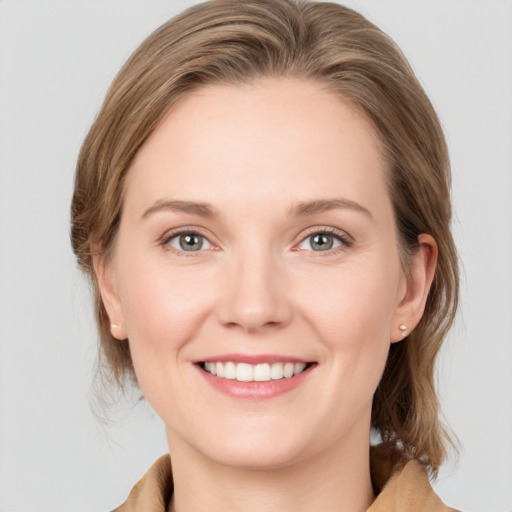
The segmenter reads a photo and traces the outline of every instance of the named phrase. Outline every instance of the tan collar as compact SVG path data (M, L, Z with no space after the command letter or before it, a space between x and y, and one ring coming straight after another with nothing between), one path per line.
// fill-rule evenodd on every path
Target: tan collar
M371 449L371 466L372 480L377 494L377 498L367 512L449 512L454 510L444 505L431 488L427 474L421 463L416 460L411 460L405 457L395 449L380 446ZM113 512L165 512L173 490L173 485L170 455L165 455L158 459L132 490L126 502Z
M367 512L446 512L455 511L443 504L430 485L429 479L424 467L419 461L406 456L396 448L383 445L372 447L370 457L372 481L378 496Z
M151 467L139 482L133 488L124 504L117 508L112 512L166 512L173 490L173 484L171 463L169 453L159 458Z

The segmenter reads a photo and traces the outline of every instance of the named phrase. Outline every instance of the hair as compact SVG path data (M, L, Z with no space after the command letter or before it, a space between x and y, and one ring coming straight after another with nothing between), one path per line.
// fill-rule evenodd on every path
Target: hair
M450 172L447 148L439 120L428 98L401 51L388 36L356 11L333 3L286 0L212 0L188 9L153 32L128 59L111 85L100 111L83 143L78 159L72 207L71 242L80 266L92 280L100 344L100 368L119 386L136 381L128 343L118 341L111 336L108 318L100 296L93 264L95 247L108 256L116 236L122 212L125 179L136 154L170 109L181 97L209 84L233 85L251 83L262 77L287 77L313 81L354 105L371 120L380 138L388 166L388 187L396 221L400 252L405 268L418 247L418 236L423 233L432 235L438 246L437 268L422 320L403 342L392 344L382 378L374 396L372 412L372 427L379 432L382 439L423 460L434 475L445 458L450 440L439 418L439 405L435 390L434 363L444 338L454 319L458 302L458 260L451 232Z

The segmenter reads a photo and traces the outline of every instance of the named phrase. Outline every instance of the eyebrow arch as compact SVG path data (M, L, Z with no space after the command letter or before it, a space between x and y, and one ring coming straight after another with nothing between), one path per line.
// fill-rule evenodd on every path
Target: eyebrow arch
M306 216L313 215L335 209L350 209L362 213L373 220L373 216L369 210L358 203L350 200L339 198L335 198L331 199L320 199L298 203L298 204L291 207L288 212L288 216L297 216L301 217Z
M207 218L215 218L219 216L218 212L211 204L207 203L178 200L157 200L154 204L145 210L141 217L141 220L145 219L152 214L157 212L169 210L174 212L192 214Z

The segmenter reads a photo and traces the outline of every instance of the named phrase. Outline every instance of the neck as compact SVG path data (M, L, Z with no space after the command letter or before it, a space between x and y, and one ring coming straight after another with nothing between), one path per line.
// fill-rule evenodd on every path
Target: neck
M369 440L367 436L358 443L343 443L344 447L332 447L328 452L317 454L282 467L262 470L232 467L217 463L199 453L181 440L168 433L174 476L174 493L169 512L193 512L199 510L245 512L275 511L284 512L302 512L316 510L343 512L365 512L375 498L371 482L369 464Z

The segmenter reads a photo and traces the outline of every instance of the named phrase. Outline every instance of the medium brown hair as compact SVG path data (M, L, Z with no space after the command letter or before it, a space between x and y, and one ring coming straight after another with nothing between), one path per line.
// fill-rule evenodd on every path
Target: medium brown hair
M439 420L439 405L434 386L434 363L444 337L453 321L458 301L458 262L450 227L451 217L449 160L445 140L436 113L405 58L391 39L361 15L348 8L332 3L285 0L215 0L192 7L153 32L130 57L116 77L80 151L72 207L72 245L80 266L92 279L100 341L100 364L121 387L127 376L136 382L128 343L115 340L110 334L109 323L99 292L92 261L93 246L107 254L112 247L122 214L124 182L136 153L179 98L207 84L238 84L251 82L260 77L291 77L314 81L355 105L372 121L381 139L388 165L388 187L394 210L401 253L406 269L408 259L418 249L418 236L422 233L432 234L438 245L437 269L422 321L403 342L392 344L384 373L374 397L371 423L385 441L395 444L423 460L435 473L445 457L447 436Z

